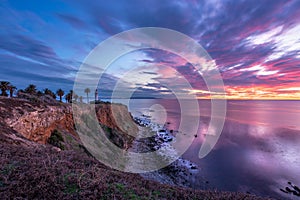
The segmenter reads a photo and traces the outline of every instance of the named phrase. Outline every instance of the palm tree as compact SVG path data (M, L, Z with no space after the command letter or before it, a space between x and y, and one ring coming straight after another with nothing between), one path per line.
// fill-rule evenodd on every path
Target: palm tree
M56 92L56 93L60 98L60 102L62 102L62 96L64 95L64 91L62 89L58 89Z
M10 84L8 87L9 93L10 93L10 97L13 97L13 94L14 92L17 88L14 86Z
M69 93L65 96L66 102L66 103L70 103L72 99L71 93Z
M70 90L68 94L67 93L65 97L66 103L72 103L74 93L73 90Z
M26 88L25 89L25 93L30 93L28 94L35 95L37 93L36 86L36 85L31 84Z
M0 82L1 96L8 96L6 91L7 91L10 84L8 81L2 81Z
M87 88L83 91L87 94L87 103L89 103L89 98L88 94L90 93L90 89L88 88Z

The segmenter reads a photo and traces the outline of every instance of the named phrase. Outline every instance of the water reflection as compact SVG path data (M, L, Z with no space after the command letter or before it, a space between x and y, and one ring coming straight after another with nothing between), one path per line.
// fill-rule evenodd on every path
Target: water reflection
M260 195L284 198L291 197L279 190L285 187L288 180L300 186L300 124L300 101L229 101L225 125L220 138L217 144L209 155L203 159L198 159L198 154L210 121L210 101L206 100L200 100L199 104L201 116L200 119L200 124L197 135L189 149L185 153L183 157L197 163L201 169L199 173L210 183L204 187L216 188L222 190L240 191L253 193ZM171 129L178 130L181 115L188 116L190 112L180 113L179 103L175 100L133 100L129 107L135 116L143 112L153 105L158 104L165 108L167 115L167 121L170 122L169 127ZM189 126L195 126L192 122Z

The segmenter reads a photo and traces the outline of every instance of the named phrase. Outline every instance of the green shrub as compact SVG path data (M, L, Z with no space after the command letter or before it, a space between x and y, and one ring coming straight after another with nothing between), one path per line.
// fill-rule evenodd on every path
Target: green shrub
M80 189L74 182L76 179L76 174L72 173L68 173L64 175L63 179L64 187L65 185L64 193L70 194L74 194L78 193Z
M55 130L57 129L53 130L47 142L52 145L57 147L63 150L64 150L64 145L62 144L64 141L62 134L57 130Z

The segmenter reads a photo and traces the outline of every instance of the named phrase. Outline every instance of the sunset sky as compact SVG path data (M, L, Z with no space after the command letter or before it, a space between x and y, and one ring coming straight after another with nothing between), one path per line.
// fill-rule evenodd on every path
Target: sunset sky
M253 1L219 0L199 1L195 0L179 1L156 0L150 1L102 1L86 0L70 1L49 0L40 1L36 0L18 1L0 0L0 79L9 81L20 89L25 87L30 83L38 85L38 89L49 88L56 91L59 87L65 90L71 90L76 74L85 58L93 48L106 39L118 33L135 28L146 27L159 27L172 29L185 34L197 41L209 54L222 76L227 98L242 99L300 99L300 1L276 0ZM173 92L165 85L174 84L183 93L196 95L198 98L219 97L219 94L210 93L198 72L194 70L193 63L188 63L182 58L171 53L152 49L146 49L130 53L115 61L107 71L99 85L100 97L108 97L119 79L123 79L127 86L136 89L135 95L139 97L167 97ZM193 90L181 87L179 77L186 79L192 86ZM133 68L137 69L129 77L124 75Z

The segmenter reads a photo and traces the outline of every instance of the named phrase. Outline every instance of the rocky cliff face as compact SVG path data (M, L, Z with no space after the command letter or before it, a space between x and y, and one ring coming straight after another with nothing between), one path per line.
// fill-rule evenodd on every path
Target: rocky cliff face
M119 131L123 133L126 133L130 135L136 135L138 131L138 128L134 122L131 115L130 114L127 107L123 105L119 104L113 104L104 103L100 104L96 104L96 114L98 118L99 123L104 125L108 127Z
M60 105L59 104L50 106L42 103L33 103L29 101L21 99L12 99L2 98L0 101L0 116L5 124L28 139L35 142L45 144L51 133L54 129L58 129L66 131L74 135L76 134L74 128L72 117L71 108L70 106Z
M72 112L72 108L70 104L64 104L60 103L52 104L48 104L40 102L32 102L22 99L12 99L3 97L5 98L0 98L0 122L10 128L19 133L26 138L37 143L45 144L53 131L54 129L71 134L76 137L78 137L75 129ZM139 130L133 121L126 107L122 105L117 105L113 104L114 109L112 109L112 104L103 104L95 105L95 108L98 120L101 125L107 127L111 130L109 134L113 134L113 138L119 138L113 142L120 142L120 146L127 145L132 140L126 136L128 132L135 133Z

